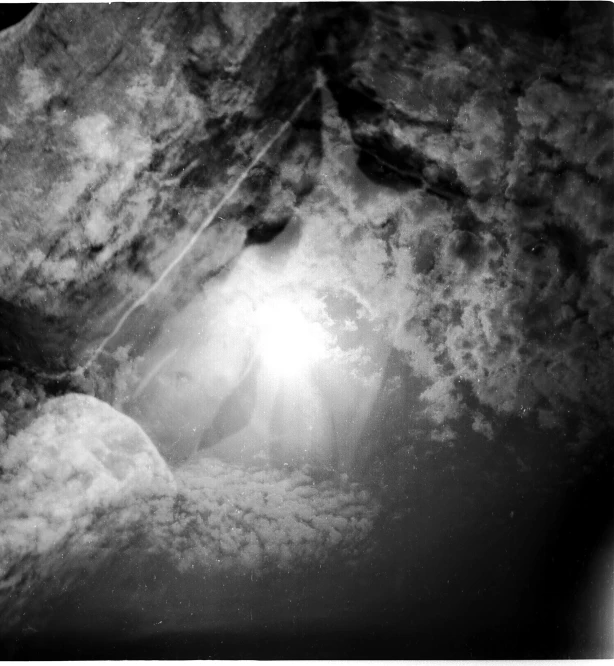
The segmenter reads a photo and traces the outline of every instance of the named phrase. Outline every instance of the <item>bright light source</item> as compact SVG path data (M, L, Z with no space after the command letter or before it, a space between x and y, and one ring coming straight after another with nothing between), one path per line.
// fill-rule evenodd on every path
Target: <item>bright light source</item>
M288 301L279 299L269 301L258 310L259 349L263 362L267 369L280 376L295 376L305 371L310 364L324 357L326 352L325 332L319 324L308 321L297 306Z

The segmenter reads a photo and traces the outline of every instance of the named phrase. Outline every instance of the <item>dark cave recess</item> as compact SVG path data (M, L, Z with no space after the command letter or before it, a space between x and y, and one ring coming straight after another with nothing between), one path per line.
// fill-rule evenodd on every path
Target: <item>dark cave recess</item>
M36 3L2 3L0 6L0 31L8 28L20 22L34 10L39 5Z

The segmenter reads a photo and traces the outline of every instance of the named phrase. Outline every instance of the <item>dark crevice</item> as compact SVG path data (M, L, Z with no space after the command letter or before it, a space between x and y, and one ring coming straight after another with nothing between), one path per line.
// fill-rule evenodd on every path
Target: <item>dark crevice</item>
M88 253L89 258L93 258L97 255L104 249L105 245L103 244L94 244L90 246Z
M247 232L247 237L245 242L245 246L264 244L268 243L277 237L280 233L284 231L290 221L290 217L289 217L270 223L259 223L249 228Z
M452 26L452 32L454 45L457 51L459 52L465 49L471 42L469 36L461 26L457 24Z
M369 116L384 113L386 106L376 99L376 93L361 82L353 82L352 86L346 85L331 78L328 82L328 86L337 104L339 115L346 120L353 119L363 116Z
M589 259L593 251L593 247L581 237L581 235L569 227L564 227L550 223L544 225L544 233L549 242L556 247L559 255L559 260L563 268L568 272L577 274L583 281L587 278L589 270Z
M155 150L153 154L149 164L149 170L152 172L158 172L161 168L165 158L165 153L160 150Z
M552 223L546 223L538 230L532 233L527 232L522 245L522 249L526 253L540 258L548 247L556 248L561 266L567 272L578 276L583 282L588 277L590 257L597 250L604 247L603 243L590 243L582 238L581 234L570 227L562 226Z
M464 261L469 267L474 268L479 265L479 261L482 255L482 244L478 235L469 231L458 230L452 236L450 244L450 248L454 256Z
M232 78L230 74L221 70L214 69L195 59L193 59L186 62L183 67L183 74L188 83L188 86L191 92L198 97L205 98L208 96L211 80L219 81L225 79Z
M486 225L478 219L475 215L467 206L464 206L455 210L452 215L455 227L461 231L474 232L484 229Z
M148 239L145 235L141 234L136 236L129 247L127 259L127 265L129 269L136 273L142 273L146 275L150 275L150 270L147 261L147 249L152 243L151 239Z
M21 368L36 368L40 373L67 368L71 345L66 342L72 339L69 331L57 322L42 316L32 308L21 307L0 298L0 320L2 324L0 328L0 357L5 364ZM54 348L61 351L53 355L49 354L48 350Z
M419 175L414 171L398 169L387 163L366 150L361 150L358 157L357 166L363 174L371 180L379 185L385 186L398 191L403 191L422 187L422 181Z
M124 52L124 47L121 43L110 56L107 62L97 70L95 70L92 74L93 77L98 78L103 74L109 70L112 66L121 56Z
M397 151L386 147L387 137L379 136L377 140L357 141L360 151L357 166L365 175L378 184L389 187L398 191L421 188L430 193L446 200L465 200L467 196L461 183L453 177L447 179L445 174L441 172L429 181L423 176L424 169L429 166L423 156L407 147ZM363 146L368 143L370 149Z
M64 51L67 52L69 45L67 41L54 30L50 26L46 26L46 29L50 36L61 45ZM51 48L48 50L51 51Z

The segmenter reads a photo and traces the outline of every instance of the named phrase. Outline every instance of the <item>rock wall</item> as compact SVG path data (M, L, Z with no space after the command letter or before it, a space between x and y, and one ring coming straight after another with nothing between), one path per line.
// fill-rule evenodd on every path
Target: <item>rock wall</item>
M575 6L566 17L568 31L547 36L497 23L495 10L490 16L443 15L413 4L358 6L350 19L323 22L318 31L320 60L341 115L349 124L358 153L358 167L368 178L402 197L402 203L373 225L380 225L392 268L406 283L406 308L394 322L393 343L413 357L412 364L436 382L433 393L446 392L452 383L466 383L482 404L502 413L525 413L538 408L542 426L572 406L611 420L609 403L614 387L614 325L613 164L613 110L611 17L591 16L590 9Z
M41 5L20 24L0 34L0 184L0 227L2 236L0 305L3 321L0 356L26 365L61 370L76 364L82 351L107 332L117 318L162 272L262 146L271 137L313 85L309 35L302 29L304 9L294 5ZM147 312L138 313L154 327L208 278L232 260L247 240L257 241L287 224L290 207L309 185L309 179L281 184L278 177L281 159L279 152L253 170L237 197L204 232L191 253ZM291 162L300 143L318 141L308 125L302 136L294 135Z
M610 11L573 5L553 17L533 3L502 22L496 11L404 3L380 5L45 5L0 37L0 228L4 242L0 257L0 347L4 363L58 371L75 368L112 328L124 310L151 286L261 149L313 89L318 66L336 106L336 131L349 126L355 157L347 152L362 185L353 210L370 222L370 233L355 255L382 262L372 272L379 287L356 286L370 302L372 316L386 321L390 342L432 386L424 396L440 423L455 413L455 393L466 387L482 406L500 414L535 414L544 428L580 414L587 435L611 423L610 396L614 390L614 257L612 213L612 48ZM164 319L183 307L208 278L229 265L246 244L268 241L296 215L307 218L314 211L355 224L344 194L331 194L327 214L309 194L320 177L324 135L321 96L315 93L289 131L251 171L238 193L204 232L185 260L113 341L114 347L131 341L135 355L157 334ZM366 281L356 258L356 275Z

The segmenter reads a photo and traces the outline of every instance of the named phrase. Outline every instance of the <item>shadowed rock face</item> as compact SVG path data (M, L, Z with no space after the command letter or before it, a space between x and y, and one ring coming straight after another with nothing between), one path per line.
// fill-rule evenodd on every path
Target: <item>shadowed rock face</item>
M508 413L548 404L558 410L569 401L606 414L614 375L611 339L614 332L612 217L613 150L611 41L604 40L597 20L583 24L578 15L559 16L564 31L556 35L524 31L505 30L495 13L451 11L447 16L412 3L358 8L352 20L321 21L319 58L341 115L349 124L358 154L358 167L370 180L405 197L405 205L386 221L390 245L413 260L412 288L423 292L408 310L397 345L411 350L414 339L424 340L442 374L466 381L484 404ZM530 15L521 13L510 26L525 28Z

